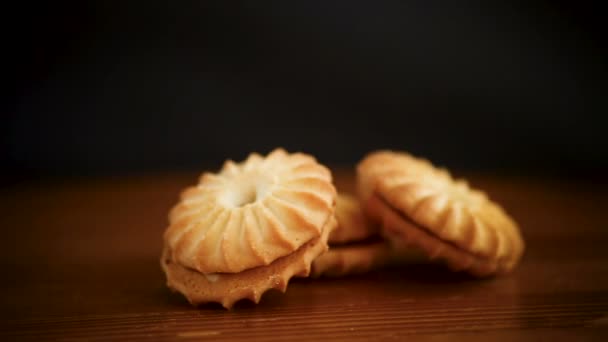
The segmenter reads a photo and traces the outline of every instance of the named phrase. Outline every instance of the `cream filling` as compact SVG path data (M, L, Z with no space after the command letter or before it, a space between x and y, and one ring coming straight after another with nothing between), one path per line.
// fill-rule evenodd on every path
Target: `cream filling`
M445 240L436 235L433 231L426 227L421 225L414 221L409 217L394 207L385 199L381 195L375 194L375 198L389 211L401 219L411 229L413 229L425 235L429 239L433 240L436 243L441 243L449 246L461 252L471 256L480 261L490 261L487 259L475 254L470 251L465 249L453 241ZM394 227L388 227L392 236L399 236L401 232L395 231Z
M203 274L208 281L212 283L216 282L220 279L220 275L218 273L214 273L204 274L203 272Z

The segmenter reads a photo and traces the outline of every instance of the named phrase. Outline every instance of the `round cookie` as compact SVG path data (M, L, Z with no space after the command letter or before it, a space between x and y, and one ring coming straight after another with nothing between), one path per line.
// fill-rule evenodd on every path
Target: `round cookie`
M172 260L170 251L166 246L161 257L161 266L167 277L167 286L173 290L181 293L194 305L211 302L217 302L229 310L238 301L242 299L248 299L256 303L260 301L261 297L267 290L274 289L285 292L290 279L294 276L306 277L310 274L312 260L327 250L327 240L330 233L336 224L335 219L331 218L320 237L309 241L294 252L278 259L266 266L262 266L236 273L226 273L204 274L180 265Z
M231 284L235 282L242 284L254 274L261 274L267 266L276 271L275 262L284 258L299 259L291 256L305 249L318 252L306 254L310 261L325 249L327 236L334 227L334 211L336 193L329 170L320 164L312 157L301 153L289 154L282 149L276 149L265 158L253 153L242 163L227 161L218 174L205 173L201 176L198 184L183 191L178 204L169 212L169 226L164 234L165 251L162 259L165 271L181 269L189 271L188 279L213 279L219 274ZM230 306L242 291L232 292L224 298L218 297L221 292L213 291L215 282L207 284L190 281L181 284L173 281L171 286L186 295L191 302L218 301ZM294 267L282 268L279 276L287 282ZM263 293L263 283L252 282L254 293ZM302 248L311 244L319 247ZM295 273L303 273L301 268ZM193 298L191 293L199 293Z
M465 270L477 276L483 276L511 271L518 262L524 250L524 244L517 225L504 211L500 206L488 199L485 193L470 188L465 181L453 179L447 170L433 167L431 163L404 153L385 151L369 154L358 166L358 187L365 204L365 210L371 218L378 222L382 222L384 232L388 237L405 239L410 244L420 248L434 258L444 259L452 268Z
M276 149L265 158L253 153L240 165L228 160L218 174L204 173L197 184L182 192L180 201L170 212L169 225L164 235L164 241L169 247L175 262L203 273L234 273L255 267L266 265L279 258L290 254L312 239L320 236L322 228L334 211L336 193L329 170L320 164L312 157L301 153L289 154L282 149Z

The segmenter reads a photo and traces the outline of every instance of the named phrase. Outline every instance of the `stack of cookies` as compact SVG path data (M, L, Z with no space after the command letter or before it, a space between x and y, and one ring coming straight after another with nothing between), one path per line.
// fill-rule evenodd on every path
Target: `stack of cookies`
M446 170L436 168L429 162L401 152L381 151L370 153L357 166L358 196L336 193L330 171L309 155L276 149L265 157L253 153L242 163L227 161L217 174L204 173L197 184L183 191L179 201L169 214L169 226L165 232L161 266L166 274L168 287L181 293L193 304L217 302L228 308L242 298L257 302L269 288L285 291L291 277L326 276L335 277L364 272L389 264L402 262L413 253L422 253L430 259L442 260L453 271L465 271L475 276L486 276L508 272L514 268L523 253L524 244L516 224L500 206L490 200L483 192L471 189L464 180L454 180Z

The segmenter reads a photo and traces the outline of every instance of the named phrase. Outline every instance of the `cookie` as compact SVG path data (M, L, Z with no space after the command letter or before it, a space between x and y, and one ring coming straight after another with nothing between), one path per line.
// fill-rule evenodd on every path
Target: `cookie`
M369 155L358 166L358 188L365 204L364 209L372 219L382 223L385 234L394 239L400 238L428 253L430 257L445 260L453 269L464 270L478 276L483 276L508 272L514 268L523 254L524 244L517 225L501 207L492 201L481 191L470 188L466 181L453 179L447 170L436 168L429 162L401 152L380 151Z
M242 163L227 161L218 174L205 173L201 176L198 184L183 191L179 203L169 212L169 226L164 234L163 270L183 275L179 277L167 275L170 286L186 295L191 302L218 301L229 307L242 294L252 295L257 300L268 283L253 281L250 287L243 287L245 282L252 279L251 274L262 274L269 279L281 279L286 284L292 274L308 273L307 268L291 266L311 261L326 248L326 239L335 226L334 212L336 193L329 170L317 162L313 157L300 153L290 154L282 149L276 149L265 158L257 154L252 154ZM215 282L196 284L195 279L215 279L218 274L226 281L225 286L235 286L240 290L220 296L223 292L214 290ZM289 258L290 262L280 262L281 267L271 266L276 262L294 254L302 256ZM181 282L176 279L191 279ZM271 276L275 270L278 274Z
M294 276L306 277L310 274L312 260L327 250L327 239L335 224L335 219L331 218L320 237L310 240L293 253L275 260L271 264L250 269L237 273L220 273L204 274L184 266L174 261L170 250L166 245L161 258L161 266L166 275L168 287L183 294L191 304L196 305L211 302L217 302L229 310L238 300L245 299L258 303L264 293L272 288L285 293L289 280Z
M268 265L277 259L293 252L309 241L320 236L323 227L334 211L336 193L329 170L320 164L312 157L301 153L289 154L281 149L276 149L265 158L253 153L240 165L228 160L218 174L205 173L201 176L198 184L183 191L179 202L170 212L169 225L164 235L164 241L172 253L171 260L202 273L234 273L260 266Z

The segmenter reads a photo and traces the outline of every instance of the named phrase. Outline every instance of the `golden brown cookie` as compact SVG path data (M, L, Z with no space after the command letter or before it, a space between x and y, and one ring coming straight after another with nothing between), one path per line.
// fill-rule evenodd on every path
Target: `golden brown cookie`
M404 153L382 151L368 155L358 166L358 181L359 190L365 202L365 210L375 221L382 222L384 231L392 238L399 237L420 248L432 257L446 260L451 267L468 271L475 275L482 276L510 271L518 262L523 252L524 244L517 225L504 211L499 205L489 200L485 193L470 188L465 181L453 179L447 170L434 168L428 161L416 158Z
M262 274L273 279L283 279L286 285L292 272L301 273L307 270L290 265L301 265L301 259L291 255L298 252L310 263L326 246L327 236L335 226L334 210L336 193L329 170L320 164L312 157L301 153L289 154L282 149L276 149L265 158L253 153L242 163L227 161L218 174L203 173L198 184L185 190L181 195L180 201L169 213L169 226L164 234L165 254L162 260L165 271L183 269L189 271L188 279L215 279L218 274L227 282L225 286L235 286L242 290L219 296L223 293L214 287L216 282L197 284L193 281L178 281L184 277L171 277L167 274L170 285L188 297L191 302L218 301L228 307L241 294L246 282L252 279L251 274ZM265 291L262 278L245 289L253 291L255 300ZM279 263L282 267L272 266L276 261L287 257L293 261ZM271 277L273 271L280 272ZM318 246L304 248L310 245Z
M276 289L282 292L286 290L289 280L294 276L306 277L310 274L312 260L327 250L327 242L328 236L337 222L332 218L320 237L310 240L294 252L278 259L266 266L257 267L237 273L220 273L204 274L181 265L172 260L169 248L165 247L161 261L161 266L167 277L167 285L172 289L181 293L194 305L211 302L217 302L229 309L238 301L242 299L248 299L256 303L260 301L261 296L270 289Z
M169 225L163 237L172 254L171 259L183 266L205 273L233 273L259 266L267 265L277 259L293 252L309 241L320 236L324 225L333 214L336 193L329 170L320 164L312 157L301 153L289 154L281 149L276 149L265 158L253 153L245 162L238 164L228 160L218 174L204 173L197 185L187 188L181 195L181 200L170 212Z

